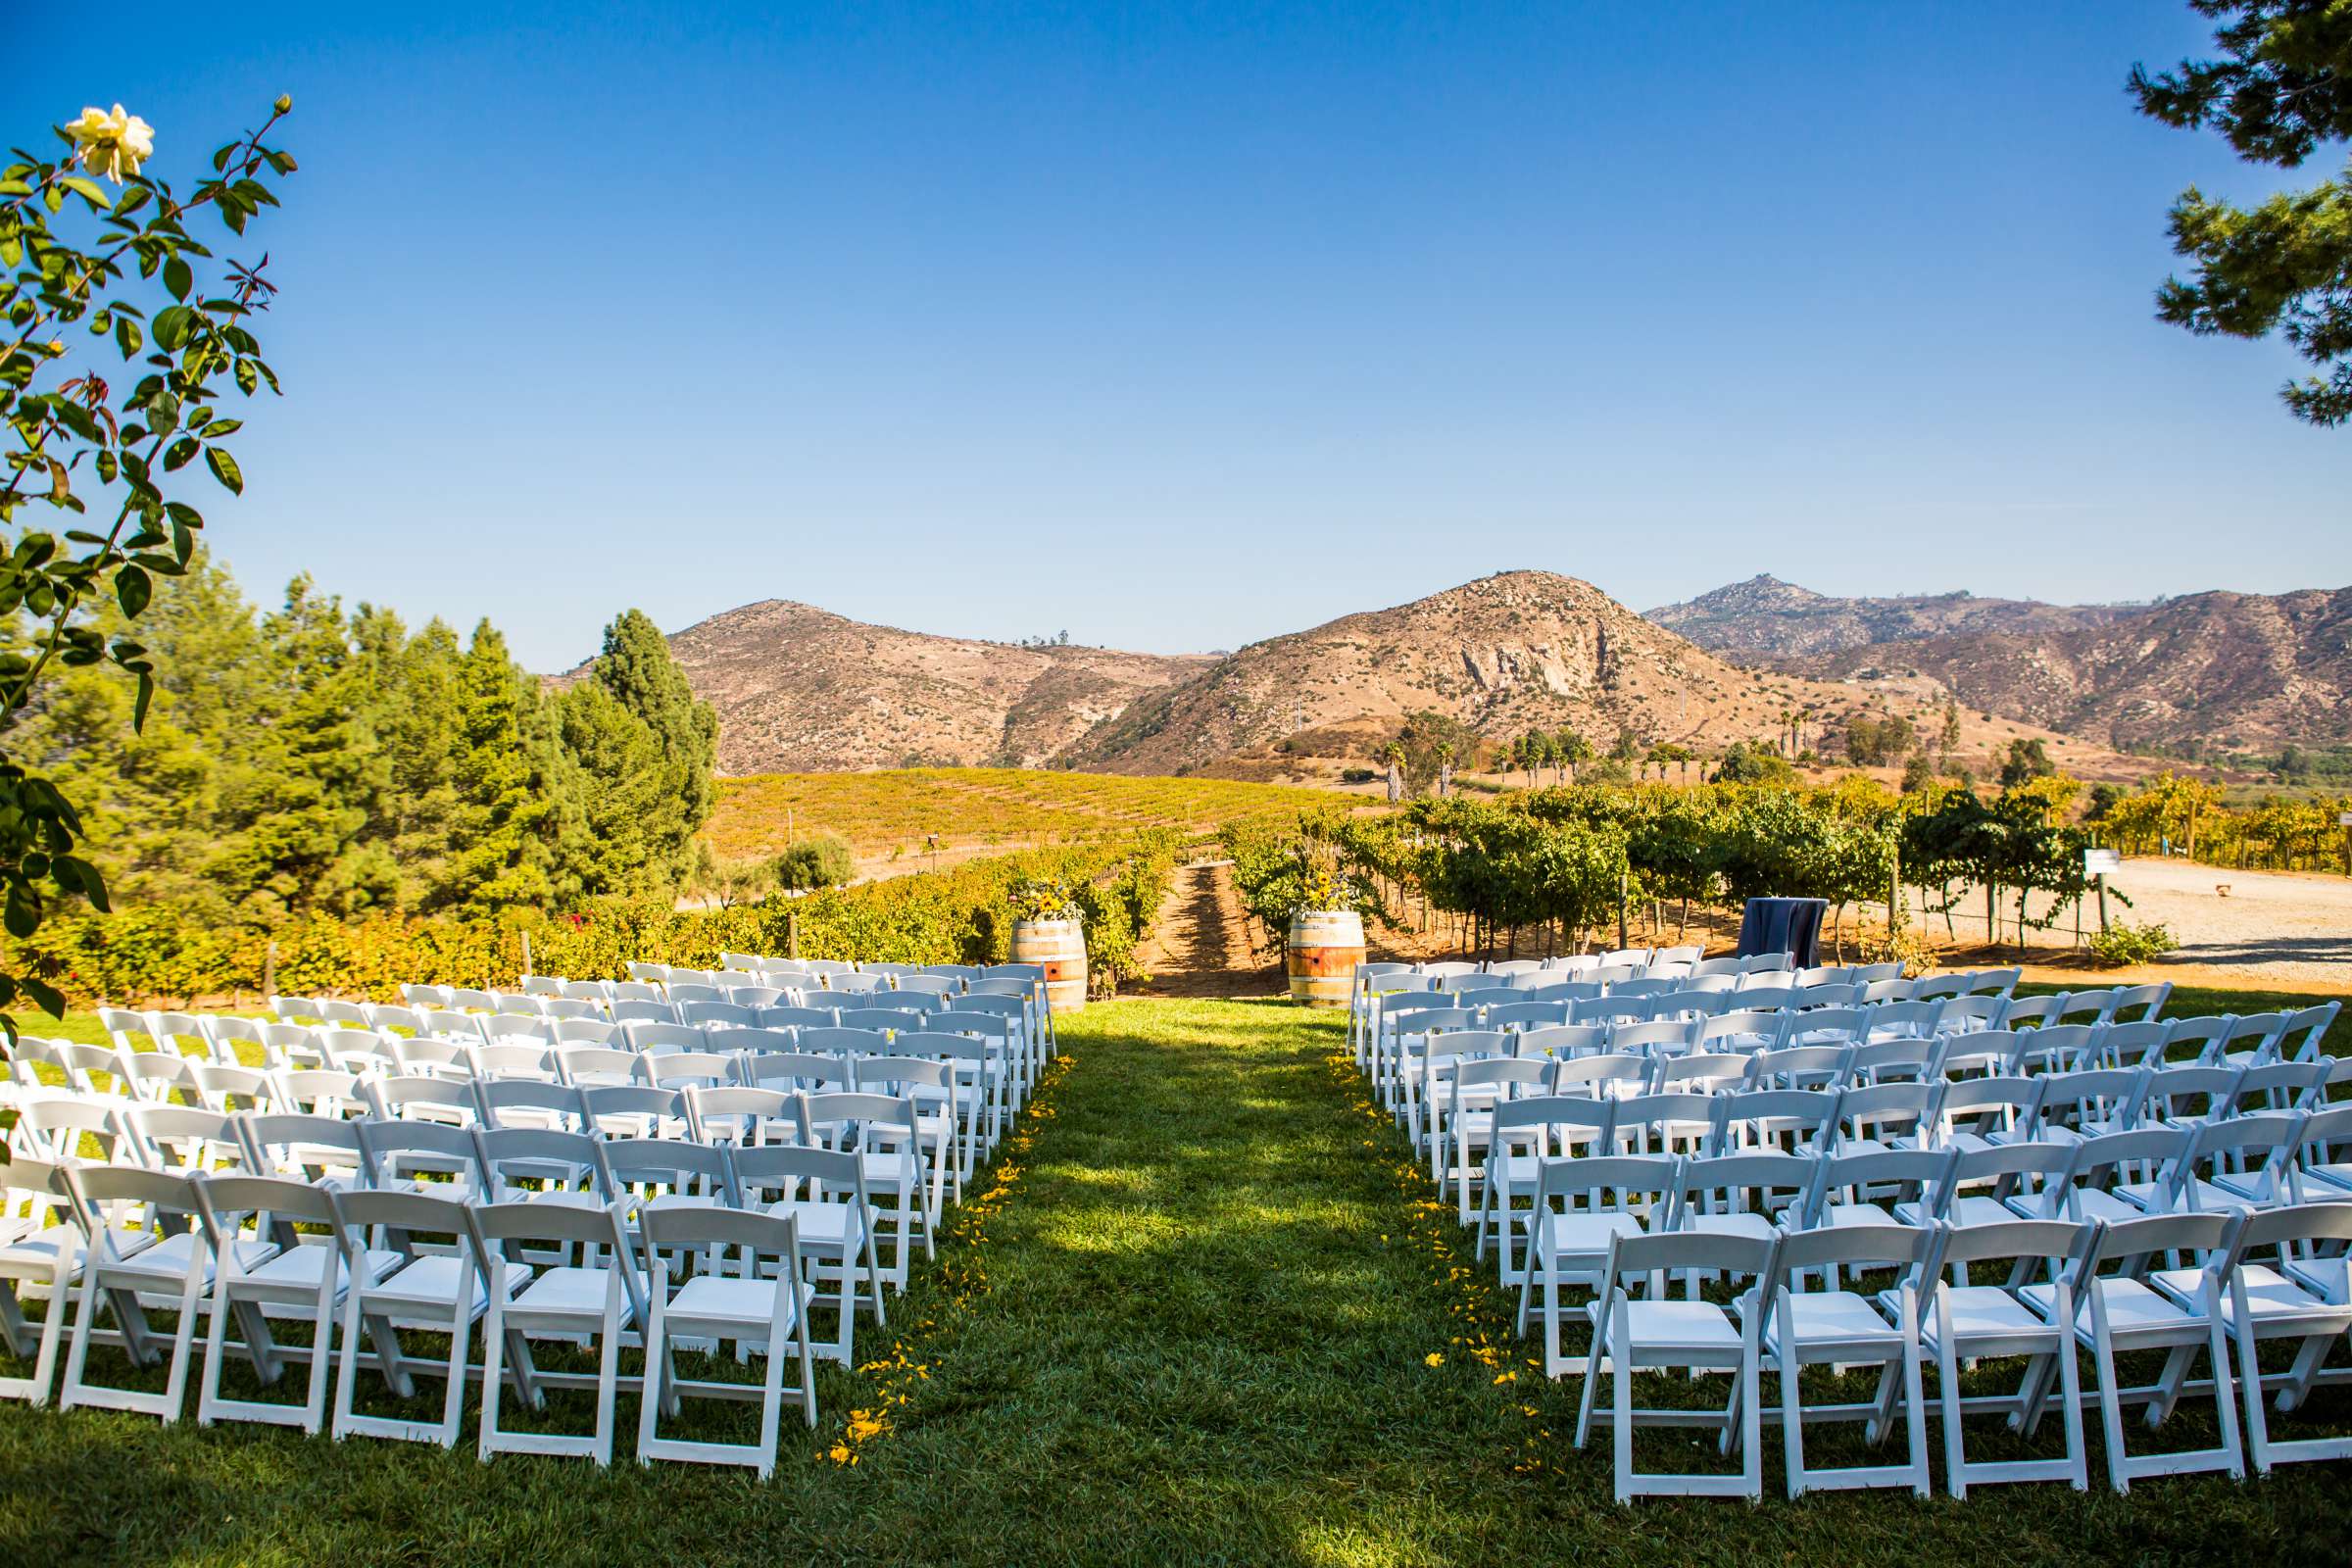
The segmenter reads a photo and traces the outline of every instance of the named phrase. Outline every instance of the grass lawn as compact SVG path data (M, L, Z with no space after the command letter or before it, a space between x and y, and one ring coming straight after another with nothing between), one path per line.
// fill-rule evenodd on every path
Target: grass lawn
M1003 1189L964 1208L938 1266L891 1309L901 1355L869 1337L887 1366L820 1374L821 1423L813 1436L791 1426L775 1479L671 1464L640 1471L628 1457L637 1405L623 1398L619 1462L608 1476L583 1461L471 1454L357 1440L341 1446L285 1432L0 1405L0 1563L785 1561L1426 1563L1849 1561L2023 1562L2344 1561L2352 1530L2352 1479L2341 1465L2296 1466L2256 1487L2210 1477L2140 1482L2128 1499L2044 1486L1982 1489L1963 1503L1883 1492L1779 1498L1778 1437L1767 1427L1766 1502L1654 1499L1626 1511L1610 1501L1606 1446L1573 1449L1576 1382L1547 1386L1507 1332L1507 1309L1412 1169L1401 1138L1364 1107L1338 1020L1253 1001L1132 1001L1095 1006L1063 1027L1069 1063L993 1174ZM2167 1444L2209 1441L2210 1422L2191 1401L2161 1436ZM2352 1396L2326 1392L2311 1419L2338 1433L2352 1428ZM704 1410L704 1436L748 1426L749 1411ZM2262 1005L2242 995L2183 997L2184 1010ZM1643 1438L1645 1466L1688 1440ZM1999 1434L1975 1428L1971 1452L1995 1457ZM1817 1456L1860 1446L1825 1428Z

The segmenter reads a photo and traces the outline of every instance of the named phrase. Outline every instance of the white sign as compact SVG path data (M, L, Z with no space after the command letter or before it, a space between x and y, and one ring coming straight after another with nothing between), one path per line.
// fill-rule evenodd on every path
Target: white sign
M2337 820L2340 826L2352 827L2352 811L2339 812Z
M2085 849L2083 853L2083 869L2086 877L2121 872L2121 857L2119 852L2109 849Z

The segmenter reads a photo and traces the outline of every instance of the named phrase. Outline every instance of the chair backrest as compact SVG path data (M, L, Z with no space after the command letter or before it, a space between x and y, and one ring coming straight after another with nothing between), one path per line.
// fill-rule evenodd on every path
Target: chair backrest
M698 1141L739 1146L756 1145L797 1138L797 1120L792 1092L740 1085L691 1087L685 1095L689 1122Z
M1830 1222L1829 1208L1927 1201L1949 1182L1958 1153L1948 1150L1892 1149L1833 1153L1816 1161L1818 1174L1804 1211L1803 1224L1808 1228Z
M479 1118L479 1102L469 1080L410 1075L371 1080L363 1086L379 1119L429 1120L446 1124L468 1125Z
M1741 1091L1721 1096L1714 1140L1718 1152L1731 1153L1745 1151L1811 1152L1827 1148L1836 1124L1839 1094L1835 1091L1786 1088Z
M2108 1008L2107 1022L2154 1021L2169 1001L2174 986L2170 981L2119 988L2114 993Z
M687 1026L752 1027L760 1023L760 1007L756 1004L745 1004L736 1001L689 1001L678 1004L680 1021Z
M1692 1053L1652 1057L1654 1067L1651 1088L1653 1092L1692 1090L1712 1094L1723 1093L1736 1089L1747 1080L1750 1057L1738 1053Z
M135 1102L122 1106L119 1116L129 1153L140 1163L154 1169L203 1173L220 1167L223 1163L244 1164L245 1147L230 1114L193 1106Z
M2340 1002L2330 1001L2289 1013L2279 1032L2278 1051L2280 1055L2296 1061L2319 1061L2324 1059L2323 1042L2338 1015L2341 1005Z
M631 1049L643 1054L675 1051L698 1052L707 1049L707 1036L699 1026L655 1021L629 1022L623 1028L623 1033Z
M1868 1139L1884 1142L1903 1141L1917 1145L1933 1127L1936 1106L1945 1086L1939 1083L1883 1083L1847 1089L1840 1098L1838 1114L1838 1144Z
M1770 1217L1785 1210L1800 1211L1817 1176L1815 1159L1789 1152L1764 1149L1679 1160L1665 1229L1685 1229L1701 1216L1744 1212Z
M646 1058L635 1052L617 1048L583 1045L561 1047L557 1054L560 1076L565 1082L579 1087L650 1084L645 1065Z
M524 1131L558 1117L566 1128L583 1131L587 1125L585 1109L578 1089L571 1084L528 1078L483 1080L476 1086L486 1131L508 1128L511 1118L519 1118Z
M1652 1054L1675 1054L1691 1048L1694 1032L1691 1020L1678 1018L1638 1022L1621 1022L1612 1027L1609 1038L1612 1051Z
M727 1052L694 1051L690 1052L668 1052L645 1055L643 1059L648 1077L657 1087L683 1088L698 1085L712 1086L736 1082L738 1057Z
M324 1015L319 1009L318 1002L316 998L274 995L269 999L269 1006L275 1017L288 1023L313 1023L324 1021Z
M478 1017L478 1027L483 1038L492 1043L518 1041L552 1044L554 1040L553 1020L544 1013L535 1010L528 1013L505 1011Z
M658 1023L674 1024L677 1020L677 1006L665 999L625 998L612 1002L609 1014L615 1024L624 1026L637 1023Z
M803 1053L850 1056L881 1054L887 1047L887 1036L876 1030L846 1027L804 1027L797 1032L797 1041Z
M1743 1004L1740 1008L1700 1020L1693 1038L1694 1049L1701 1051L1731 1049L1758 1051L1775 1049L1788 1040L1796 1018L1792 1013L1763 1010L1744 1005L1748 998L1743 994L1737 999Z
M595 1129L609 1138L629 1142L656 1134L665 1122L684 1122L684 1109L681 1092L645 1083L623 1085L592 1083L580 1085L582 1104Z
M1599 1023L1572 1024L1549 1025L1522 1030L1517 1037L1517 1054L1524 1056L1569 1056L1599 1052L1607 1049L1608 1025Z
M1790 1047L1754 1053L1748 1059L1747 1087L1754 1090L1794 1089L1819 1090L1843 1087L1855 1048L1844 1044Z
M760 1053L742 1059L741 1076L753 1087L776 1086L786 1092L823 1092L833 1089L848 1091L852 1086L853 1072L851 1056L786 1053Z
M460 1127L432 1121L369 1118L355 1124L370 1177L369 1186L380 1189L393 1185L415 1169L448 1170L466 1179L469 1190L478 1190L485 1184L473 1125Z
M612 1041L619 1027L615 1024L595 1017L564 1018L553 1018L553 1036L559 1047L574 1045L606 1045Z
M489 1019L481 1014L451 1010L430 1010L421 1012L422 1034L469 1044L487 1039L485 1026Z
M371 1113L372 1107L366 1097L361 1078L356 1073L336 1068L281 1068L275 1075L282 1109L342 1118Z
M838 1009L828 1006L777 1005L759 1009L759 1027L770 1030L780 1030L809 1027L832 1027L838 1024Z

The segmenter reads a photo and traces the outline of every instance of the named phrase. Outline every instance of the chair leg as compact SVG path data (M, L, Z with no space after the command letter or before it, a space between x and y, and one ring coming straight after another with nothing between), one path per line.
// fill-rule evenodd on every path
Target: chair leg
M499 1426L499 1413L502 1400L504 1374L504 1291L492 1290L486 1313L482 1401L477 1438L477 1460L487 1462L498 1449L498 1439L503 1435Z
M651 1448L655 1441L659 1411L669 1396L664 1323L667 1276L665 1264L657 1258L649 1300L649 1312L645 1338L645 1360L636 1456L641 1467L651 1467Z
M1906 1434L1913 1475L1913 1494L1923 1499L1933 1494L1926 1438L1922 1359L1918 1333L1916 1297L1907 1284L1902 1291L1902 1313L1904 1330L1903 1372Z
M1947 1292L1937 1289L1938 1335L1936 1348L1944 1456L1948 1494L1955 1498L1966 1498L1968 1488L1964 1451L1963 1411Z

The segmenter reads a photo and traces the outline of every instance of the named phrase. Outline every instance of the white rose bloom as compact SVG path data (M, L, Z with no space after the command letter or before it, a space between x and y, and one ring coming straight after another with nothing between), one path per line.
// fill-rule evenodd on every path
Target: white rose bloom
M85 171L120 184L125 174L135 175L153 149L153 128L139 117L128 115L119 102L110 112L86 106L79 117L64 127L78 145L78 157Z

